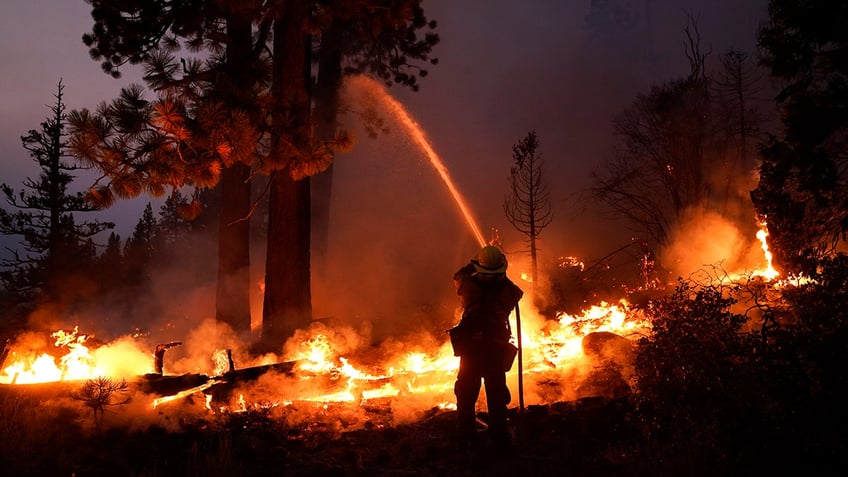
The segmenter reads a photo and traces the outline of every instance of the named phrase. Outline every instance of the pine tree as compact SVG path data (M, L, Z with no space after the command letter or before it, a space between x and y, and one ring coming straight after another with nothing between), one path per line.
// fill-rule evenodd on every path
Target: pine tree
M543 163L539 149L539 142L535 131L530 131L526 137L513 146L513 156L514 164L511 169L510 180L510 190L504 200L504 210L507 218L514 228L527 237L531 259L531 271L533 282L537 282L537 260L538 250L537 239L541 233L552 221L551 205L549 193L546 185L543 180Z
M137 223L132 234L127 241L124 247L124 262L128 279L130 283L137 284L141 283L150 276L150 269L156 252L155 241L157 223L152 210L152 206L149 202L144 209L141 217Z
M125 270L121 239L119 235L112 231L108 238L104 251L96 258L97 272L97 276L100 282L104 287L109 286L113 287L124 282L125 278Z
M21 250L10 250L11 257L0 261L0 280L7 289L27 295L40 294L47 299L54 299L71 291L63 289L63 280L80 273L90 266L93 258L93 243L87 240L115 225L109 222L87 221L76 225L74 213L97 212L100 208L86 202L83 193L73 193L68 190L74 179L72 172L82 168L67 161L65 133L66 116L63 98L64 85L59 81L54 105L50 109L53 115L43 122L39 130L31 130L22 139L23 146L42 170L38 180L27 178L23 183L24 189L16 192L7 184L0 185L7 204L18 212L0 209L0 234L22 236Z
M107 177L94 191L105 202L142 193L163 193L166 187L210 187L220 184L222 195L219 229L217 316L241 332L249 325L248 278L249 268L248 239L250 214L249 179L255 172L271 176L270 197L272 222L269 226L266 272L266 319L275 322L274 329L289 330L311 320L310 296L309 189L307 177L328 169L334 149L350 141L340 135L312 137L310 53L312 36L325 31L320 19L347 17L369 27L357 29L344 44L356 46L347 66L365 69L362 58L370 58L379 77L415 86L416 72L424 74L409 61L426 56L435 36L422 43L409 35L424 25L418 0L399 2L372 1L338 2L304 1L291 2L250 0L243 2L148 0L127 3L90 0L95 26L83 39L106 72L118 76L123 64L145 64L145 81L161 96L152 102L144 98L139 88L126 90L121 98L93 113L84 111L74 117L74 152L102 168ZM176 57L182 46L209 53L205 61ZM287 332L274 333L278 342ZM292 325L282 323L297 314ZM293 285L279 289L275 283Z
M165 251L178 246L184 243L188 240L188 236L192 229L192 221L189 219L194 217L195 210L191 206L185 205L190 202L180 191L179 189L175 189L168 197L161 206L158 215L155 241L158 249Z

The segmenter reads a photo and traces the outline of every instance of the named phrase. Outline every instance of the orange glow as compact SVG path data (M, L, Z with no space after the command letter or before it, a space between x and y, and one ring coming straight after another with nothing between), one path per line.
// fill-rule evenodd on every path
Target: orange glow
M291 373L263 375L262 379L272 380L255 389L245 385L235 390L233 402L213 404L210 396L206 396L208 410L238 412L260 406L294 406L308 404L320 406L336 403L362 404L370 400L393 398L392 411L399 412L408 402L425 409L452 409L453 387L459 363L446 336L413 338L404 343L393 343L389 350L366 350L367 364L357 360L359 350L345 334L327 327L298 331L298 338L288 343L284 354L262 356L262 362L247 363L243 353L235 359L241 368L270 363L293 362ZM651 325L640 309L635 309L624 299L614 303L601 302L572 315L563 313L552 318L543 316L530 306L534 300L529 291L521 303L522 369L526 404L546 404L556 400L575 398L574 390L598 363L584 351L584 337L594 332L609 332L632 341L651 333ZM90 346L91 337L73 329L52 333L52 350L16 343L8 359L8 365L0 374L0 383L12 384L89 379L100 376L115 377L139 376L151 371L152 359L149 344L142 348L130 335L98 347ZM154 407L195 394L203 394L216 383L226 383L231 364L226 351L218 348L184 360L181 370L208 374L212 378L203 385L154 400ZM770 280L779 275L771 266L765 223L758 235L768 269L755 273ZM519 370L515 363L507 376L513 396L517 395L516 383ZM583 263L575 257L562 257L557 261L561 267L583 267ZM510 317L512 330L519 329L514 314Z
M771 280L778 277L781 274L772 267L772 253L770 252L767 240L768 236L767 223L764 221L759 224L760 228L756 235L757 239L760 241L766 263L766 268L755 273L755 274L763 277L768 280Z
M77 326L72 331L58 330L50 335L54 339L53 350L30 351L31 346L20 346L27 351L17 352L14 347L8 359L11 363L0 372L0 384L29 384L33 383L90 379L98 376L121 377L132 374L142 374L149 371L151 366L150 353L143 352L134 345L130 337L118 340L108 345L100 347L93 351L86 345L91 336L80 334Z

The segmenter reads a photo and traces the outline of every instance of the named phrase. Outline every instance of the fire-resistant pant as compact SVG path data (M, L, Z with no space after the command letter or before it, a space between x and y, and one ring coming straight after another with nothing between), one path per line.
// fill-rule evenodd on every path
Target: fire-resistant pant
M475 434L475 407L481 387L481 379L485 387L488 413L489 417L489 432L493 440L500 441L508 439L506 412L508 404L511 398L506 382L506 375L500 363L500 359L496 359L492 354L473 353L460 357L460 365L454 389L457 400L458 422L458 431L460 438L468 438Z

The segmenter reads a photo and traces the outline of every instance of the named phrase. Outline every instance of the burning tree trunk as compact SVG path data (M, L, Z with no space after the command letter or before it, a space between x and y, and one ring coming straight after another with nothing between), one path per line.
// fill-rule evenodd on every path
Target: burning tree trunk
M176 341L165 344L159 344L155 347L154 356L154 372L159 375L163 375L163 369L164 355L166 351L172 347L178 346L183 343Z

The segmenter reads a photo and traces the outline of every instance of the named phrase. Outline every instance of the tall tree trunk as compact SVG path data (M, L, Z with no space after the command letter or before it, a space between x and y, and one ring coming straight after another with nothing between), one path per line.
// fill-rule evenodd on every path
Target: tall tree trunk
M229 324L237 333L249 333L251 321L250 312L250 298L249 213L251 205L249 176L250 178L250 167L240 162L229 166L223 170L221 179L222 199L219 219L218 268L216 302L216 320ZM231 12L227 20L227 32L232 42L228 45L226 67L232 82L229 88L224 87L224 93L232 106L238 108L245 108L243 95L250 90L251 80L245 73L247 69L245 63L250 61L250 53L252 42L252 23L247 15Z
M264 348L279 350L286 340L298 329L308 326L312 316L310 272L310 182L308 178L296 180L291 177L292 164L302 159L291 147L283 148L285 142L304 151L309 142L309 135L308 50L310 43L304 29L308 13L308 3L303 1L285 2L282 15L274 25L274 70L272 92L275 104L273 121L275 128L273 159L280 165L272 178L269 202L269 213L262 337ZM280 140L284 133L287 140Z
M321 35L321 43L318 55L318 73L314 97L317 140L322 141L333 139L336 133L339 102L339 90L341 86L342 74L341 61L342 59L340 25L335 23ZM330 213L332 197L333 175L333 166L331 164L327 171L312 177L312 251L313 269L319 280L323 280L325 262L330 230Z
M250 173L249 166L239 163L223 169L221 182L222 198L219 221L218 260L218 268L216 302L216 317L218 321L228 323L237 333L249 333L251 323L249 292L250 282L249 231L250 189L248 180Z

